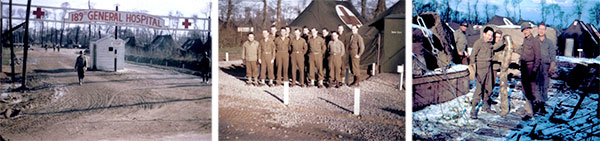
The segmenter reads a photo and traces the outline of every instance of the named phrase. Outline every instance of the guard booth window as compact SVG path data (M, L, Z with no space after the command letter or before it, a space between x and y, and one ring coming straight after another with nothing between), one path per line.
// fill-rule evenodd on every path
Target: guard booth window
M114 51L113 50L113 47L109 47L108 50L110 52Z

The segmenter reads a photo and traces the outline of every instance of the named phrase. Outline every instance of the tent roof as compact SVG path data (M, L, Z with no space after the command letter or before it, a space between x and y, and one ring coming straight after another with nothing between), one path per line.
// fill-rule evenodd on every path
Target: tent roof
M510 25L508 24L506 23L509 22L513 24L515 23L509 18L495 15L489 22L484 25Z
M599 50L600 45L598 40L596 40L592 32L594 31L590 31L584 22L577 20L575 20L559 37L558 45L559 53L560 55L564 55L565 46L566 38L570 38L574 39L573 55L575 55L577 51L574 50L578 49L583 49L586 58L593 58L599 55Z
M404 2L405 4L404 0L401 0L399 1L376 18L368 25L370 26L374 26L381 30L380 27L384 26L383 25L383 19L389 18L396 19L401 19L405 18L404 13L405 9Z
M366 24L364 19L349 1L322 0L313 0L298 16L295 20L290 23L290 26L295 27L301 27L305 26L310 27L314 27L320 29L320 28L337 29L338 24L345 24L339 17L336 11L336 5L340 5L345 7L353 13L358 19L362 24ZM350 28L346 27L346 31L350 31Z

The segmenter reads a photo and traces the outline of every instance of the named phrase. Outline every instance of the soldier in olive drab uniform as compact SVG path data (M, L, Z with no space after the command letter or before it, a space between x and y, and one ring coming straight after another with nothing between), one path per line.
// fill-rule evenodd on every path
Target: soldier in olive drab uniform
M332 40L328 43L329 53L329 58L330 62L329 69L329 83L328 87L334 86L338 88L343 85L342 80L342 74L341 76L342 66L343 62L341 57L345 54L345 50L344 45L341 40L338 39L338 33L334 31L331 36Z
M83 84L84 74L87 69L87 58L85 56L83 51L80 51L80 57L79 55L76 59L75 65L74 67L77 72L78 75L79 85L81 85Z
M326 47L325 40L316 34L319 32L315 29L317 28L312 28L311 32L312 34L310 39L309 37L309 47L310 51L308 57L309 55L309 86L315 85L314 84L315 79L318 79L318 87L323 87L324 74L323 69L323 55L325 52L327 48ZM317 77L319 78L315 78L315 72L317 72Z
M557 49L554 42L546 37L546 26L543 22L538 25L538 37L541 42L540 50L541 56L541 62L538 73L538 77L537 82L540 97L540 103L538 107L537 112L544 114L546 113L545 108L545 102L548 98L547 95L547 91L549 87L550 78L550 74L554 72L555 65L556 51Z
M331 40L331 36L327 28L323 28L322 30L322 34L321 34L323 39L324 39L326 47L325 53L323 55L323 62L324 76L329 76L329 71L328 69L332 67L329 67L330 63L329 54L329 43ZM330 81L327 81L328 77L325 77L325 81L328 82Z
M454 31L454 39L456 43L456 47L458 56L458 61L459 59L461 64L467 65L468 63L467 59L468 55L466 48L467 48L467 39L465 33L468 27L467 26L469 25L465 22L463 22L459 27L459 31L458 29L455 33Z
M293 39L291 39L291 52L292 72L292 86L296 83L296 79L300 80L298 86L303 87L304 85L304 78L305 80L304 73L305 75L304 68L305 64L304 60L304 56L307 52L308 46L306 42L302 37L301 39L300 31L297 29L294 31L295 35ZM299 78L296 77L297 71L299 71Z
M274 40L277 36L276 37L277 33L277 27L274 25L273 24L270 28L270 39Z
M531 25L525 22L521 25L521 29L525 37L522 46L518 52L520 55L520 60L522 84L523 85L522 90L526 98L526 104L524 108L526 113L522 120L530 120L533 116L533 110L539 101L537 94L537 88L535 82L537 76L537 72L536 72L539 68L541 61L540 42L538 38L533 37L532 32L531 34L532 29Z
M246 69L247 85L248 85L252 84L257 85L258 81L258 70L257 66L258 54L259 42L255 41L254 38L254 34L249 32L248 36L248 40L243 43L242 48L243 48L242 53L242 60L245 65ZM253 80L254 77L254 82Z
M275 45L273 41L274 40L270 38L269 32L267 30L263 30L263 35L264 39L260 40L259 52L258 57L259 58L258 62L260 63L261 69L260 74L261 80L260 85L266 84L265 83L265 79L268 77L269 81L268 85L271 86L275 83L273 83L274 75L274 70L273 66L275 58L274 53L275 55Z
M276 77L277 85L281 85L283 81L289 81L288 75L289 65L289 56L290 44L290 40L287 35L288 31L284 28L281 28L280 32L280 36L275 38L276 54L276 64L277 68Z
M492 74L491 70L492 52L493 47L492 43L494 30L490 27L485 27L483 31L483 38L478 39L475 43L473 48L471 62L472 65L475 65L476 71L476 81L477 79L476 88L471 103L471 118L476 119L478 118L478 112L477 108L481 101L483 101L482 109L487 112L493 113L490 108L489 97L492 91Z
M351 58L351 69L354 76L354 80L351 84L351 86L359 86L360 78L360 57L364 51L364 48L365 50L363 38L358 34L358 26L353 24L352 29L352 35L350 40L349 49L349 54Z
M345 33L344 30L344 25L340 24L339 26L338 24L338 31L339 39L345 46L345 52L346 52L342 57L342 61L343 61L342 65L342 69L341 73L342 81L340 82L344 83L345 86L346 84L346 75L350 62L350 56L348 52L349 52L350 38L351 34L349 33Z

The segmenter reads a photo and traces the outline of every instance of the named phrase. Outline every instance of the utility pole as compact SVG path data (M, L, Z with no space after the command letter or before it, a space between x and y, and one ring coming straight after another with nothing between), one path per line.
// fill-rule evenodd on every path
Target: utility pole
M28 0L27 4L25 21L24 29L25 27L24 40L24 51L22 69L23 67L22 74L22 81L21 90L26 90L27 88L26 83L27 77L26 70L28 53L29 45L29 21L31 6L31 0Z

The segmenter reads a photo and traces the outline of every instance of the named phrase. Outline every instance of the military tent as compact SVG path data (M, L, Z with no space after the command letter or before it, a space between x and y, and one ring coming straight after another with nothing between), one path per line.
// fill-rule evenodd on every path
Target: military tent
M583 56L587 58L596 58L599 54L599 50L600 46L598 40L595 39L592 32L588 29L584 22L576 20L558 37L558 55L565 56L578 56L577 49L583 49ZM565 54L566 50L566 39L573 39L573 46L571 54Z
M153 39L153 40L147 49L150 51L150 52L159 54L165 56L178 56L180 51L182 50L180 45L174 41L171 35L160 35Z
M514 25L514 23L509 19L511 18L503 17L495 15L492 19L488 21L489 22L484 25Z
M383 72L397 72L397 65L404 64L405 60L405 41L403 40L405 36L404 23L405 19L404 14L404 1L399 1L375 19L369 26L376 27L379 31L381 41L378 44L380 45L378 57L379 56L378 61L380 65L380 70Z
M299 28L306 26L310 28L314 27L318 29L325 28L332 30L337 30L337 26L341 24L345 25L344 34L351 34L350 25L355 25L356 24L361 25L359 33L363 38L365 45L365 50L361 57L360 66L364 68L377 61L377 45L378 31L376 28L362 25L366 23L363 17L359 15L357 10L352 5L349 1L321 0L314 0L300 13L296 19L289 24L293 28Z

